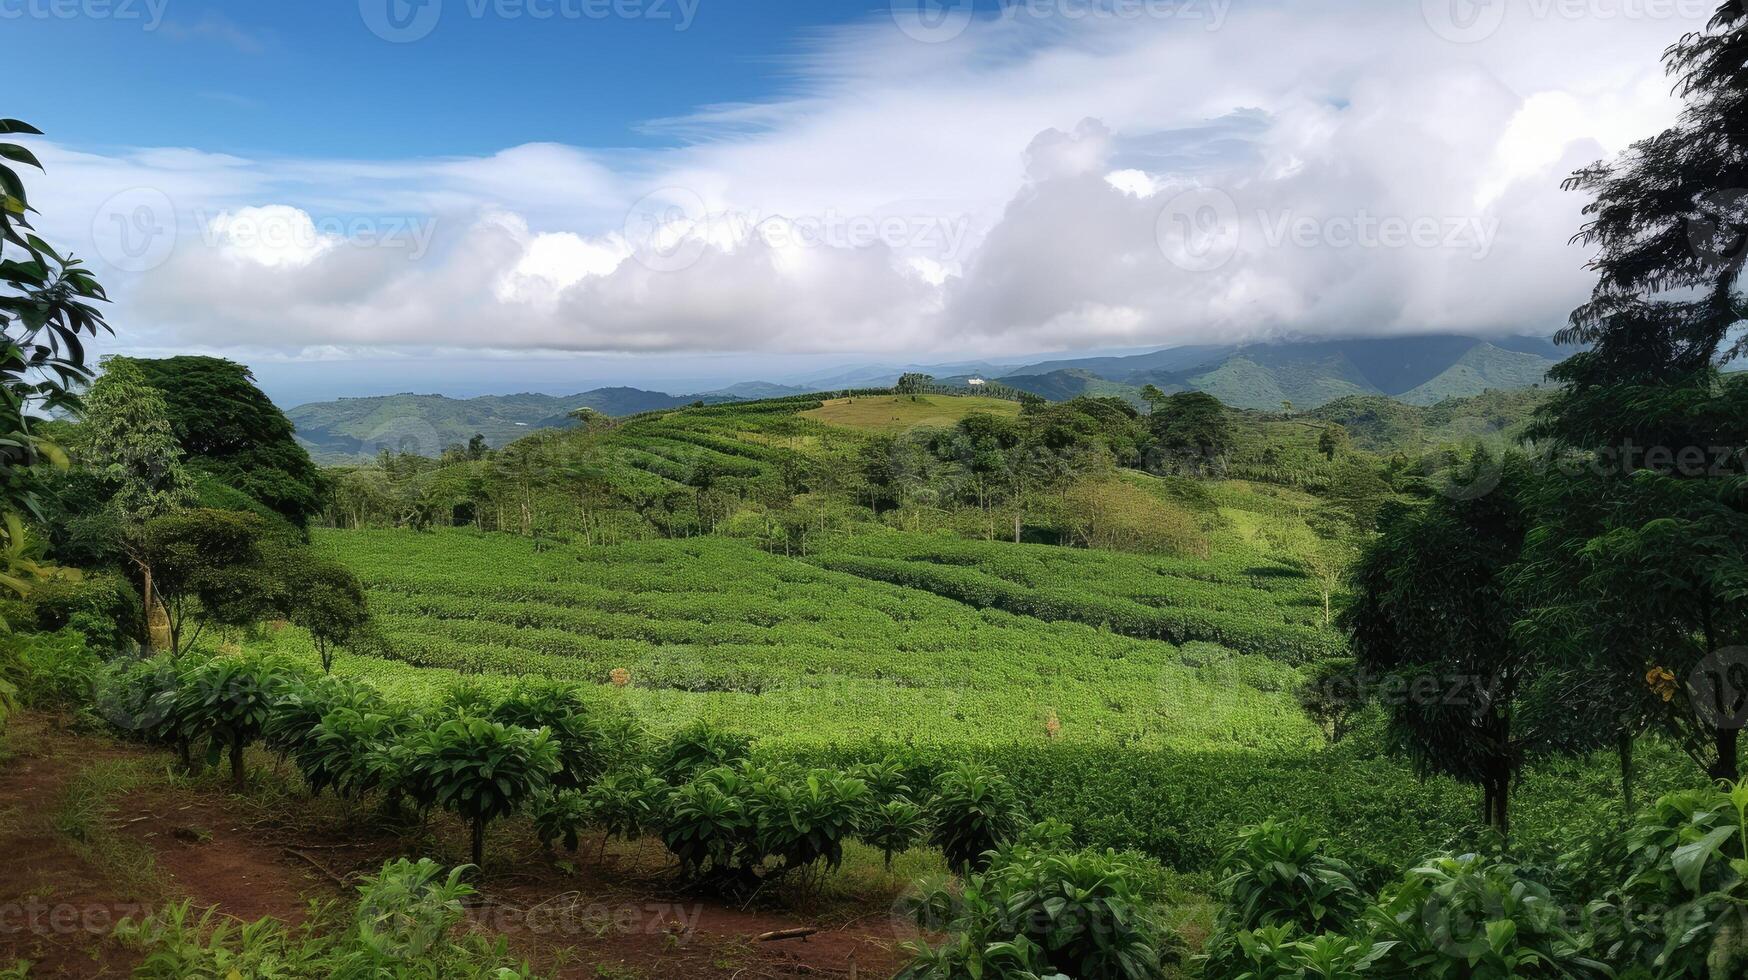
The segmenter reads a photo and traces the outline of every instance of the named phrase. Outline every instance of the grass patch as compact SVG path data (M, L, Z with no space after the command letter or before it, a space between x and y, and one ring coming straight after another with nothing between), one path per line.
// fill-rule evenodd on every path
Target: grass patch
M801 413L801 417L813 419L827 425L880 433L896 433L912 428L945 428L974 413L983 413L1009 418L1018 418L1021 406L1018 402L984 397L925 395L921 396L863 396L827 401L818 409Z
M162 887L153 852L146 846L116 833L111 823L116 811L115 798L139 785L147 778L144 767L137 760L109 760L83 768L67 783L49 816L50 827L68 839L69 846L78 857L116 883L141 895L161 893Z

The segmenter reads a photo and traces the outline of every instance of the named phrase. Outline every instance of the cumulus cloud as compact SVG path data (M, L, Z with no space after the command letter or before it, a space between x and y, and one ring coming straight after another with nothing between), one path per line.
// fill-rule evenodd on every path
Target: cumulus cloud
M178 148L103 154L44 144L50 174L39 197L49 232L93 255L120 302L118 319L149 344L261 349L399 347L600 351L922 351L1146 344L1276 336L1451 330L1549 330L1584 293L1583 255L1568 245L1582 202L1558 190L1560 176L1670 122L1676 109L1656 59L1665 45L1702 22L1703 8L1669 19L1512 15L1491 38L1465 45L1429 25L1420 4L1372 0L1339 6L1262 2L1227 8L1218 26L1171 16L1051 18L1049 11L977 21L945 43L920 43L883 18L828 34L797 65L797 95L761 104L709 107L650 127L690 138L682 147L630 152L534 143L482 157L404 160L251 160Z

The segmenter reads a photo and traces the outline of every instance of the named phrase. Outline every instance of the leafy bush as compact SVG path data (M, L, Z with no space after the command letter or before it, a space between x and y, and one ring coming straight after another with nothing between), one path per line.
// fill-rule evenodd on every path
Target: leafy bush
M1345 931L1358 918L1365 900L1353 880L1351 870L1345 863L1323 854L1324 843L1303 828L1270 820L1241 832L1222 864L1223 879L1217 889L1226 909L1220 926L1227 931L1252 930L1263 926L1292 925L1305 932Z
M233 785L240 791L245 783L244 749L260 737L272 713L279 679L289 674L288 668L262 661L220 658L195 667L183 675L176 693L175 713L188 739L208 739L208 765L216 764L222 751L228 748Z
M472 826L472 858L475 865L483 865L484 833L490 821L508 816L551 784L551 777L560 769L557 747L545 730L535 731L511 727L477 718L463 718L415 732L408 741L411 751L394 762L409 767L416 797L455 813Z
M335 710L349 708L363 712L385 712L386 707L380 693L365 684L324 674L311 678L295 675L283 679L278 686L272 712L263 731L263 740L267 746L282 755L289 755L313 737L323 718Z
M556 746L560 768L553 776L553 784L560 789L585 790L612 764L607 749L609 739L605 730L586 715L575 689L567 685L535 684L519 686L490 712L489 719L509 726L528 729L548 729Z
M1159 980L1182 957L1182 943L1153 914L1142 892L1136 865L1112 852L1065 852L1018 845L997 856L986 873L973 876L958 894L943 885L924 892L913 909L924 928L949 934L949 940L937 948L918 941L904 944L914 960L898 975L901 980L961 980L966 977L1029 980L1056 975L1134 980Z
M595 783L582 797L590 822L608 837L633 840L647 833L658 832L662 829L672 787L647 767L633 772L608 775Z
M562 841L567 850L574 852L578 849L580 833L593 822L589 804L582 793L574 790L564 790L543 794L535 799L530 808L530 817L543 848L550 850L556 842Z
M90 647L84 634L69 628L55 633L24 634L20 633L0 634L0 648L6 648L10 654L0 654L0 659L9 659L15 664L10 677L17 699L23 706L37 708L85 706L92 701L103 671L103 662Z
M1012 839L1023 826L1023 810L1011 785L992 770L972 763L962 763L946 770L936 778L933 796L926 807L932 842L944 852L950 867L962 870L984 866L984 855Z
M702 721L675 734L660 749L654 763L655 773L672 785L679 785L708 770L733 765L749 758L752 743L749 737L715 728Z
M863 842L882 851L884 866L891 871L894 856L914 846L922 839L928 828L923 808L907 799L896 797L872 810L867 817L859 836Z
M1375 938L1389 946L1379 965L1387 974L1420 978L1575 978L1611 976L1611 970L1586 954L1584 939L1565 930L1562 907L1541 884L1523 878L1513 866L1475 855L1433 858L1408 871L1400 882L1387 888L1369 915Z
M390 764L387 750L404 732L407 726L406 718L385 713L363 712L351 707L338 707L326 714L306 739L292 751L292 757L313 795L330 788L340 798L356 800L394 781L394 777L384 771Z
M843 841L859 833L869 809L869 790L862 780L825 770L813 770L800 779L780 780L753 800L760 854L783 860L783 871L810 866L823 861L825 868L834 870L843 862Z
M1656 976L1737 975L1748 967L1748 939L1744 936L1742 909L1748 906L1748 782L1724 790L1709 788L1669 794L1641 814L1619 840L1607 865L1617 883L1602 894L1591 909L1599 953L1612 965L1638 968ZM1581 852L1575 857L1589 866L1602 863L1598 854Z
M754 802L769 774L745 763L739 769L713 768L672 791L661 819L661 834L665 847L679 859L683 872L693 877L712 880L723 886L734 886L754 877L764 855L758 850L757 825Z

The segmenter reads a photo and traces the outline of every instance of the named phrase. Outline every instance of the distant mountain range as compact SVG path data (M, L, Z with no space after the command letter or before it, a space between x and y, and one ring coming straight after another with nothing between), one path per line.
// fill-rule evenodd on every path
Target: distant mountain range
M383 448L435 456L451 445L466 444L476 433L484 436L489 446L500 447L538 429L568 427L575 424L567 414L585 406L615 417L673 408L697 402L719 403L805 393L807 389L751 381L712 393L679 396L625 387L599 389L566 396L523 394L456 399L440 395L402 394L311 403L287 410L298 438L319 462L339 462L352 458L373 456Z
M1349 396L1382 395L1413 405L1430 406L1449 398L1471 397L1489 390L1511 390L1535 387L1566 354L1544 339L1524 337L1488 340L1469 337L1435 336L1282 343L1264 345L1183 347L1132 356L1050 361L1021 367L999 378L1004 384L1057 400L1083 394L1133 396L1149 383L1168 393L1193 390L1211 393L1233 407L1275 410L1288 401L1299 409L1315 408Z
M811 376L787 385L753 380L702 394L676 395L633 388L606 388L565 396L531 394L455 399L439 395L406 394L311 403L287 411L307 449L325 463L373 455L384 447L436 455L449 445L464 444L477 432L496 448L537 429L570 426L569 412L585 406L616 417L678 407L696 402L722 403L859 387L885 387L907 372L929 373L945 384L983 378L1058 401L1084 395L1122 397L1138 402L1140 389L1149 383L1166 392L1205 391L1234 407L1277 411L1286 401L1302 412L1349 399L1385 398L1415 406L1432 406L1449 399L1534 388L1565 354L1546 339L1522 337L1486 339L1448 335L1220 346L1192 346L1076 358L1067 357L1020 365L980 361L930 365L874 365Z

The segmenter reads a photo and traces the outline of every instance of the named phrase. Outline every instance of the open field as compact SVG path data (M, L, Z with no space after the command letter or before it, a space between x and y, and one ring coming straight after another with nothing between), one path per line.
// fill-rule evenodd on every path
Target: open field
M1270 816L1293 816L1335 840L1337 852L1376 873L1457 840L1481 841L1471 790L1443 779L1420 780L1405 763L1381 755L1375 730L1329 747L1290 697L1300 673L1290 644L1268 647L1268 629L1287 637L1318 637L1304 582L1281 570L1265 572L1261 551L1203 562L889 533L854 539L807 561L771 555L742 542L713 538L588 548L545 547L512 536L465 531L318 532L316 545L358 571L388 642L388 658L341 655L337 672L370 679L403 703L431 704L459 682L502 692L526 676L582 681L599 710L630 710L657 734L701 719L755 736L766 753L816 762L869 759L896 749L930 759L982 757L1010 776L1039 810L1073 823L1089 845L1139 848L1188 873L1209 873L1234 830ZM1124 635L1103 625L975 607L926 589L829 569L875 553L892 566L977 575L980 588L1041 583L1057 601L1169 610L1173 601L1193 601L1212 618L1225 608L1255 629L1258 654L1197 638L1176 643ZM1612 767L1603 759L1544 766L1520 791L1520 844L1555 849L1577 829L1609 821ZM313 665L314 653L301 629L283 628L255 641L259 648ZM1683 761L1654 749L1643 762L1646 792L1678 783ZM609 683L616 667L631 674L624 689Z
M1018 402L994 398L932 395L908 396L886 396L871 395L827 401L819 408L802 413L802 417L833 426L880 433L896 433L912 428L940 428L950 426L969 414L984 413L1010 418L1018 418L1021 406Z

